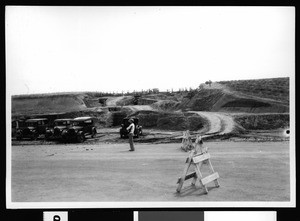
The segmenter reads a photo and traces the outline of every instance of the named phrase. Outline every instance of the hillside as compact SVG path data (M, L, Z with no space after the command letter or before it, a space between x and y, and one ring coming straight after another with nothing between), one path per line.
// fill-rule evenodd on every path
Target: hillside
M88 115L93 116L98 119L97 127L112 127L120 125L124 117L129 116L139 116L141 125L146 128L154 128L166 130L188 130L215 133L229 133L232 131L241 131L255 129L266 129L287 128L289 124L289 78L275 78L271 79L247 80L212 82L212 85L201 84L199 88L192 90L169 92L137 93L122 95L107 95L97 92L67 93L32 95L21 95L12 97L12 118L17 119L21 117L39 117L43 116L49 118L51 122L55 118L84 116Z
M224 85L232 90L237 92L255 96L257 97L264 98L272 99L278 101L279 101L285 104L289 104L289 78L270 78L270 79L248 80L225 81L221 81L217 83Z

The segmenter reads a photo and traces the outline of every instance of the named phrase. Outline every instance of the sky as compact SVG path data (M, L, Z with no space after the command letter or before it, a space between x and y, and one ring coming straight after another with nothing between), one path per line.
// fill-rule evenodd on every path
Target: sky
M9 95L45 93L87 91L118 92L137 91L157 88L161 91L183 88L196 88L207 80L215 81L270 78L281 77L295 77L295 7L80 7L30 6L7 6L5 17L6 51L6 90Z

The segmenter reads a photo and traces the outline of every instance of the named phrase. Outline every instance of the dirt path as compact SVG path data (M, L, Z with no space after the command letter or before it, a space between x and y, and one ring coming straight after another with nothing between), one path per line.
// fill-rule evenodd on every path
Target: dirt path
M191 111L189 112L195 113L208 120L209 124L209 128L207 130L205 134L209 135L210 134L217 134L221 135L232 132L233 131L235 127L235 123L232 117L224 113L217 112L213 112L195 111Z
M128 108L132 110L133 111L149 110L153 110L153 109L150 105L127 105L126 108Z
M106 102L106 105L109 106L117 106L117 102L125 98L127 96L120 96L118 97L109 97Z

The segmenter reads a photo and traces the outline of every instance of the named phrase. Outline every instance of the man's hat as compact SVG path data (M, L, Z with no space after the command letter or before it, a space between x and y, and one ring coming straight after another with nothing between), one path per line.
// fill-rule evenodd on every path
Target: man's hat
M131 118L130 120L129 118L129 122L133 122L135 121Z

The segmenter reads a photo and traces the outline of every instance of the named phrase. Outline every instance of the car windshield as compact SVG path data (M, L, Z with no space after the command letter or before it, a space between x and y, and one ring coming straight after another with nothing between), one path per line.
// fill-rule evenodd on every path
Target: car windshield
M76 126L84 126L85 125L83 121L75 121L71 123L73 124L71 125Z
M27 124L26 122L27 126L37 126L37 122L27 122Z
M65 126L70 125L70 121L57 121L53 124L55 124L55 126Z

